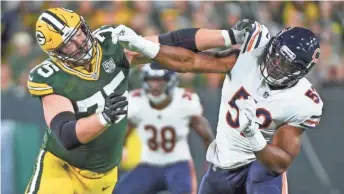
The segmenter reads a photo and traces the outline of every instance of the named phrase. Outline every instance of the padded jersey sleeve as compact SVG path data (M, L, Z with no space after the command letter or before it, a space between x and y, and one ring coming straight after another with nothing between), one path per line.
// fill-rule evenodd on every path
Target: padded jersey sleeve
M182 94L182 100L184 104L184 108L185 114L186 114L191 117L192 116L202 115L203 111L203 108L201 104L199 96L195 93L188 91L184 90L184 91Z
M319 98L319 101L314 101L310 99L306 99L303 103L299 103L299 105L297 106L293 106L293 111L291 115L286 121L287 124L304 129L313 129L317 127L319 125L322 114L323 103Z
M42 63L31 70L29 74L27 84L28 90L31 95L35 97L42 97L54 93L54 89L53 88L49 83L49 77L56 71L58 71L57 67L51 62L47 60Z

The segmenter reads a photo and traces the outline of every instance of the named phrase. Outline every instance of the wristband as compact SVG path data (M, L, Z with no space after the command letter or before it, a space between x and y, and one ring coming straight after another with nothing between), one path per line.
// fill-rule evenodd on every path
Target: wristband
M155 58L158 53L160 49L160 45L156 43L143 39L146 41L144 42L145 46L144 48L141 52L141 53L150 59L151 59Z
M223 36L225 43L225 47L230 47L231 46L231 42L228 31L226 30L221 30L221 35Z
M261 151L267 144L267 143L261 132L258 129L255 134L252 136L245 137L248 139L248 140L251 146L253 152Z
M105 126L111 125L110 124L104 117L103 113L98 113L98 117L101 124Z

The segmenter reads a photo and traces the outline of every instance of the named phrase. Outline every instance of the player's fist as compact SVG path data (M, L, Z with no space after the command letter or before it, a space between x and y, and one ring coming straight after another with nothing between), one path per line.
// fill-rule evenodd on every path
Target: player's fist
M121 115L126 115L127 113L127 108L128 102L127 97L123 96L123 93L116 92L112 92L106 99L105 102L105 106L103 111L102 114L105 120L109 123L113 123L117 121Z
M257 24L258 23L253 20L247 19L241 19L243 20L239 20L231 29L232 30L235 37L235 40L237 44L241 44L244 43L246 36L254 30Z
M252 97L250 96L249 95L248 99L244 99L236 100L235 102L238 108L239 114L239 121L240 127L238 128L239 132L241 132L245 134L245 136L253 136L258 129L259 128L257 116L256 118L256 103Z

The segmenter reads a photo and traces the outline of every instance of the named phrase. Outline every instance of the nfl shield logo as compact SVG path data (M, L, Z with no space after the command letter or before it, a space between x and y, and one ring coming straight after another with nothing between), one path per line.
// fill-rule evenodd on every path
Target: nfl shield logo
M102 65L104 69L107 73L111 73L115 70L116 66L114 60L111 58L102 63Z

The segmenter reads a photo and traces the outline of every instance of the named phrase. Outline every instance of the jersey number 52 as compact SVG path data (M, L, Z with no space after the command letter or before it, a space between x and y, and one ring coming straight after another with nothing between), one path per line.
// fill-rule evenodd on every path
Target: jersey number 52
M239 110L235 102L238 99L243 99L241 98L248 99L249 94L242 86L234 95L228 103L229 104L231 108L235 109L237 113L236 115L232 115L229 110L226 115L226 120L228 124L229 125L233 128L238 128L240 127L239 120ZM262 124L258 124L260 129L269 127L269 126L272 122L272 118L271 113L267 110L263 108L257 108L256 113L257 118L262 117L264 118L264 122Z

